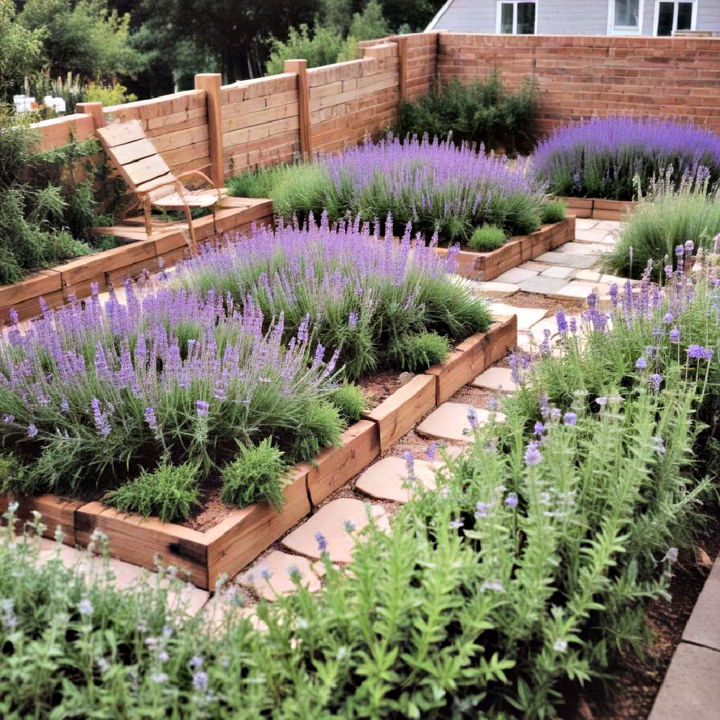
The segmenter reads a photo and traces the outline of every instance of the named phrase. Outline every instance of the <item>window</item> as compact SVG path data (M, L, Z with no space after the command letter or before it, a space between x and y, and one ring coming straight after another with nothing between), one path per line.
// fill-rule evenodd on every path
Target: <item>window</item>
M497 32L501 34L536 34L536 7L537 3L533 1L502 0L498 2L497 13Z
M691 30L695 29L696 12L696 2L692 1L680 2L663 1L656 2L655 23L655 34L658 36L671 36L675 31L682 30Z
M643 0L609 0L608 29L608 34L640 34L642 26L643 6Z

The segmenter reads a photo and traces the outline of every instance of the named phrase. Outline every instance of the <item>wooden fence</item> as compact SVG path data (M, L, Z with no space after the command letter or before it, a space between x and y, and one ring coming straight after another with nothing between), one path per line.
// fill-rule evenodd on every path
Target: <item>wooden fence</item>
M221 86L220 75L196 75L196 90L107 108L91 103L80 106L76 115L38 123L44 150L67 143L71 136L87 139L97 126L112 120L141 119L149 136L175 172L199 168L218 181L246 169L291 161L295 157L349 146L394 124L400 100L416 98L438 82L484 77L496 69L510 88L531 76L540 90L540 127L544 132L577 118L618 113L686 119L720 132L720 38L657 38L477 35L436 32L401 36L361 43L359 60L310 69L300 60L288 61L283 74Z

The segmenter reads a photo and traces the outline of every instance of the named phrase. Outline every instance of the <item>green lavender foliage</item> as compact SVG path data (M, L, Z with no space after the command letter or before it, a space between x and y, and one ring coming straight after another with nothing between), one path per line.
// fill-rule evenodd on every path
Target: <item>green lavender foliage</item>
M560 201L556 201L552 202L548 202L543 206L541 218L543 223L546 224L558 223L566 219L567 215L566 207L564 203Z
M606 268L611 272L634 278L640 277L648 262L652 260L659 273L665 264L676 265L675 248L689 240L697 247L713 250L714 240L720 232L720 191L708 191L707 184L685 183L677 190L664 182L652 183L650 191L640 198L638 205L622 228L619 241L605 261Z
M223 502L240 507L244 507L256 502L266 502L279 509L284 503L283 487L282 480L287 468L282 451L272 445L272 438L266 438L254 446L241 446L234 460L223 468L221 474L221 498Z
M198 480L199 474L199 464L187 463L180 465L174 465L163 461L152 473L144 470L139 476L105 495L104 502L124 512L138 513L146 517L157 516L164 522L176 522L184 520L200 505Z
M302 587L294 595L257 607L262 632L234 610L220 624L175 613L160 582L144 582L119 594L101 577L74 576L60 562L37 564L37 543L29 534L18 543L10 530L0 549L0 638L7 662L0 663L0 712L7 716L121 713L128 718L180 717L192 707L193 717L233 718L240 716L278 718L331 717L376 718L557 717L563 690L611 672L618 653L642 648L648 635L641 608L647 599L665 600L676 554L703 525L703 510L714 486L694 462L713 430L703 426L709 404L718 402L718 353L711 362L687 360L688 343L718 348L718 296L713 287L699 285L691 303L676 316L682 342L670 349L660 340L663 381L655 393L635 364L667 309L660 307L654 319L592 335L585 345L568 338L563 357L547 358L531 372L521 392L504 402L505 423L482 426L464 456L446 460L437 491L416 487L412 499L394 516L389 533L368 524L357 543L351 572L336 568L325 555L324 591L314 595ZM525 452L544 395L560 413L574 412L575 422L547 419L538 462L526 464ZM237 592L221 588L219 592L237 603ZM603 406L594 402L598 392L609 399Z
M406 101L400 104L397 131L398 136L414 135L446 138L449 134L456 143L464 142L482 144L488 149L502 149L510 154L530 152L534 148L536 140L537 90L529 79L515 92L509 92L504 88L499 73L493 72L483 81L476 80L465 84L456 78L414 101Z
M499 227L495 225L484 225L474 230L468 242L468 246L473 250L479 252L489 252L497 249L503 246L507 239L505 232Z
M346 422L350 423L360 420L368 405L367 399L361 387L344 381L330 396L330 401L337 408L342 419Z
M446 337L438 334L425 332L417 335L409 335L398 337L390 349L390 353L400 367L412 372L427 368L432 365L445 361L451 350L450 344Z

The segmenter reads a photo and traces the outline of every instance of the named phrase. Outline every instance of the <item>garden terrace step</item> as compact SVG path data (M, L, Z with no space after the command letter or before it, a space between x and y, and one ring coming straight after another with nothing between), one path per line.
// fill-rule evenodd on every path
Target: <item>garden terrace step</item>
M591 282L579 280L573 280L564 287L556 291L548 294L551 297L561 299L579 299L584 300L592 293L596 294L599 300L605 300L609 298L609 291L610 287L608 284Z
M260 597L270 600L295 592L298 587L294 578L295 574L301 585L305 587L312 592L318 591L321 587L320 577L324 574L324 566L319 562L312 562L304 556L294 555L279 551L273 551L259 560L249 569L239 577L238 581L241 586L251 589Z
M541 276L535 276L519 284L519 290L524 292L533 293L544 295L548 295L561 289L567 285L568 280Z
M517 307L509 304L494 302L489 307L493 314L499 316L517 316L517 329L521 331L526 330L546 316L547 310L540 308Z
M441 405L422 422L418 426L416 430L418 434L432 439L445 441L453 443L471 443L472 439L469 413L473 411L476 413L478 424L486 424L494 414L496 422L505 421L505 415L500 412L491 413L487 410L475 407L467 403L446 402Z
M356 481L355 489L373 498L395 502L405 503L411 498L415 481L427 489L433 489L436 485L436 471L443 465L422 460L413 460L413 466L414 482L409 480L408 463L404 458L396 457L387 457L377 462L364 471Z
M476 377L471 383L471 386L500 392L509 393L514 392L518 387L512 377L512 372L509 368L497 367L491 367Z
M557 251L545 253L538 258L541 262L552 265L557 265L579 269L586 269L591 267L598 261L595 256L570 253L564 253Z
M386 531L389 527L389 520L383 508L377 505L371 505L352 498L342 498L329 502L282 540L282 545L291 551L317 560L321 558L323 550L320 543L326 543L326 551L331 561L346 564L352 560L352 550L363 529L369 524L368 511L380 528Z

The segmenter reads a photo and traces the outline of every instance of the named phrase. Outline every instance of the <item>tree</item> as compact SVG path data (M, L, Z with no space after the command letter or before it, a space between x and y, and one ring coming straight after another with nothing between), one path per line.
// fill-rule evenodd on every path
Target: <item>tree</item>
M16 10L13 0L0 0L0 100L7 101L22 81L23 77L35 69L39 62L41 47L40 33L36 31L31 31L16 22Z
M129 31L130 16L108 8L106 0L27 0L18 16L19 24L42 37L43 59L52 75L63 75L69 71L91 79L102 80L113 79L117 76L131 76L139 71L146 63L146 57L131 45Z

